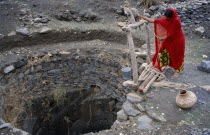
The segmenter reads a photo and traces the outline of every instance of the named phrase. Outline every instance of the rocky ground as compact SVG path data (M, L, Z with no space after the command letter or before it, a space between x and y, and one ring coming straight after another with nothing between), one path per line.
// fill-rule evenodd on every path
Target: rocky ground
M169 1L171 0L158 3L149 7L149 9L144 9L142 1L131 0L130 3L133 7L137 8L141 14L149 17L156 18L160 17L163 11L167 7L172 7L176 8L182 21L182 25L187 39L186 46L185 70L178 79L172 79L171 75L175 72L169 68L166 73L167 81L178 84L182 84L181 87L172 86L163 88L155 86L150 89L146 94L139 93L127 88L120 87L126 91L120 91L121 95L116 93L114 97L123 103L121 110L117 114L117 120L113 125L111 129L89 134L100 134L98 135L118 134L122 135L127 134L140 134L181 135L179 134L188 135L206 135L210 134L210 112L209 108L210 86L209 64L210 56L210 9L210 1L206 0L176 1L176 3ZM68 0L70 1L62 0L58 1L54 0L49 1L41 0L32 1L28 0L19 1L11 0L0 0L0 60L1 74L0 79L2 84L6 83L1 79L8 73L13 73L26 65L25 61L33 57L42 57L48 54L57 55L70 55L65 52L71 52L72 56L76 52L75 59L78 55L81 57L85 56L79 51L93 48L97 50L101 50L97 56L105 50L117 55L121 52L127 55L126 37L124 32L116 25L118 21L125 21L121 7L125 2L122 0ZM196 105L191 109L180 109L175 103L175 98L180 88L183 88L194 92L198 98ZM134 32L135 48L145 50L144 32L137 30ZM16 129L2 121L0 128L0 134L27 134ZM7 81L16 80L23 75L27 79L31 75L33 79L37 74L28 74L26 71L21 74L15 75L17 79L7 75ZM119 62L122 67L131 64ZM4 92L5 86L1 85L0 91ZM46 92L34 91L38 95ZM150 30L151 42L154 38ZM198 69L197 67L203 60L205 60ZM143 59L139 59L139 64L143 63ZM115 85L123 80L118 79ZM110 87L109 91L114 91ZM151 29L153 24L150 24ZM32 70L31 68L26 70Z

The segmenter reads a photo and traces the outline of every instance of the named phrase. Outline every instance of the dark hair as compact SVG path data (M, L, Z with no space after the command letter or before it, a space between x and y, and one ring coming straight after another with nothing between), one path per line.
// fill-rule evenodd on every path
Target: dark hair
M173 15L173 11L169 9L166 9L164 12L164 16L169 17L167 18L171 18Z

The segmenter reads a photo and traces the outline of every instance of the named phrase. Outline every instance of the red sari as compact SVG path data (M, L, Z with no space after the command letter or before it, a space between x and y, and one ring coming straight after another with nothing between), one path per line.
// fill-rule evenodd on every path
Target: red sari
M164 17L157 19L154 20L154 28L156 36L157 36L160 37L166 37L166 39L162 41L161 41L156 37L155 38L156 53L155 54L152 59L153 66L161 71L161 69L158 54L164 49L166 49L169 54L170 58L170 61L169 66L174 68L176 70L180 68L184 60L185 48L185 38L184 33L183 33L180 19L178 16L177 12L172 8L167 8L173 11L173 16L169 20Z

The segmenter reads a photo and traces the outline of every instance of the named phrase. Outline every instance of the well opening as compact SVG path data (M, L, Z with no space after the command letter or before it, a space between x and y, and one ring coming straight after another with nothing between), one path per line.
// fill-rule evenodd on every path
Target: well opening
M79 56L77 50L73 49L68 52L70 53L60 54L53 54L51 55L47 54L43 56L34 58L27 58L28 60L27 65L23 66L8 74L4 74L0 80L1 86L5 86L5 103L3 109L3 116L6 121L11 123L17 127L34 135L56 135L60 134L64 135L75 134L82 134L92 132L96 132L107 129L110 129L116 118L116 112L120 110L123 101L125 101L125 92L119 89L122 89L121 84L123 80L121 69L123 64L127 64L126 60L121 61L126 56L118 50L108 52L96 49L81 49ZM17 101L14 105L9 103L14 103L11 101ZM17 110L17 103L18 105L18 111L15 111L15 107ZM15 98L18 100L13 100Z
M92 132L96 132L107 129L110 129L113 123L116 119L116 113L118 110L115 105L119 102L115 99L107 96L101 93L101 88L95 85L91 85L90 89L84 89L76 90L69 92L63 97L64 101L58 104L53 97L47 97L40 99L34 100L31 109L31 114L30 111L25 114L25 119L22 123L24 124L22 128L29 132L33 135L60 135L58 134L67 135L75 135L87 133ZM43 102L44 100L45 105L42 107ZM31 120L30 117L36 118Z

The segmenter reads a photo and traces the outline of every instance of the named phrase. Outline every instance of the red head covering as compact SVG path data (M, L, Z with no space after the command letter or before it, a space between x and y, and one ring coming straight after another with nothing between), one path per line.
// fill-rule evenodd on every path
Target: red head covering
M156 37L155 38L156 52L152 60L153 66L160 70L161 70L158 54L159 53L164 49L165 49L168 51L170 58L170 62L169 66L173 67L176 71L181 66L184 59L185 47L185 38L184 34L182 30L181 23L180 19L176 11L172 8L167 8L173 11L173 16L169 19L168 19L164 16L158 19L155 19L154 24L154 28L156 36L160 37L165 37L167 38L163 41L161 41Z

